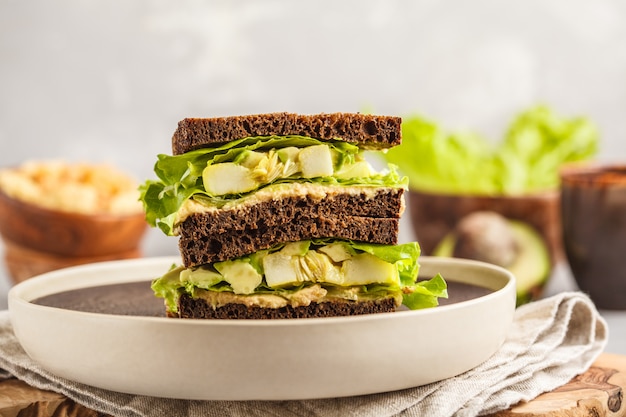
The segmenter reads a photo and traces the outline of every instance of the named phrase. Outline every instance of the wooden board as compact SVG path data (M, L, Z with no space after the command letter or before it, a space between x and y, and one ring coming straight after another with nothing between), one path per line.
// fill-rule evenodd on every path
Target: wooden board
M74 402L63 395L49 391L40 390L32 387L21 381L16 379L9 379L0 382L0 417L100 417L104 417L104 415Z
M623 397L626 386L626 356L605 353L599 357L588 371L575 378L567 384L551 392L543 394L528 403L520 404L506 411L497 413L493 417L536 417L540 416L551 417L609 417L626 416L626 404Z
M623 395L626 385L626 355L602 354L589 370L558 389L542 395L527 403L517 405L506 411L496 413L491 417L536 417L540 416L555 417L611 417L626 416L626 406ZM76 416L99 417L103 415L88 409L57 393L35 389L16 379L0 381L0 417L72 417Z

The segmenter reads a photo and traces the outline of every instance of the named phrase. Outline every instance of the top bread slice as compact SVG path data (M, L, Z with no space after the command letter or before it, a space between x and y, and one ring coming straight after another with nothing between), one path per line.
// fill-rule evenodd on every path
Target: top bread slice
M340 140L356 144L365 149L378 150L392 147L401 144L401 118L394 116L381 116L356 113L337 113L304 115L283 112L275 113L209 118L186 118L180 121L172 139L172 151L175 156L201 148L218 146L231 141L248 137L297 135L315 138L321 140Z

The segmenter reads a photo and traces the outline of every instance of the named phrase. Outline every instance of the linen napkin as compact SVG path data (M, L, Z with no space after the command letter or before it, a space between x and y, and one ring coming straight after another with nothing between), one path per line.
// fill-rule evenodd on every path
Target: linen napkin
M381 394L343 398L295 401L194 401L165 399L125 394L99 389L59 378L43 370L26 355L13 334L8 311L0 312L0 378L16 377L35 387L59 392L87 407L103 413L121 417L156 416L192 417L199 416L403 416L471 416L491 414L559 387L586 370L603 350L608 339L608 327L589 298L581 292L567 292L521 306L516 311L513 324L503 345L490 359L473 369L458 376L419 387Z

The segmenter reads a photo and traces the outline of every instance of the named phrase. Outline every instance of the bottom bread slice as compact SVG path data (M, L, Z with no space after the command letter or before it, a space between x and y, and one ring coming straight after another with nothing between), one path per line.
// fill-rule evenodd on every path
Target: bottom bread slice
M289 305L277 308L270 308L233 303L214 308L203 298L193 298L187 294L182 294L178 302L178 313L168 313L171 317L205 319L279 319L333 317L392 312L396 310L396 302L393 297L372 301L360 301L340 300L317 303L313 302L306 306L293 306Z

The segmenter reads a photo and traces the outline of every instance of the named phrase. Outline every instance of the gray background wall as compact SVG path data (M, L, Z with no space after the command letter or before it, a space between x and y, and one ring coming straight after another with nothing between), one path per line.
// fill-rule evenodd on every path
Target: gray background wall
M0 166L14 165L28 159L59 158L114 163L141 179L151 177L156 154L170 151L170 138L178 120L188 116L212 116L274 111L313 112L358 111L367 107L379 113L404 115L418 111L452 128L471 128L497 139L513 114L537 102L545 102L564 114L586 114L598 123L602 132L600 159L626 160L626 2L619 0L427 0L289 1L285 0L171 1L0 0ZM152 231L145 244L147 255L175 254L176 242Z

